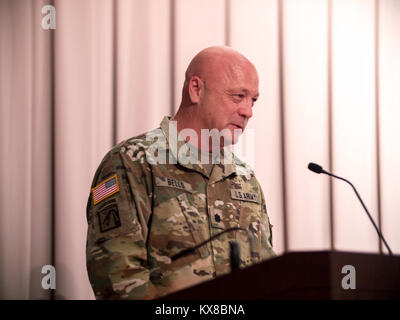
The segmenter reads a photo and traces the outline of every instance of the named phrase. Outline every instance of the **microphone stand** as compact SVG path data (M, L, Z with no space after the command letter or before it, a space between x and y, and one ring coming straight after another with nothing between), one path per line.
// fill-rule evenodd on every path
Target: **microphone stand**
M346 182L352 187L363 207L374 227L380 239L382 240L390 255L393 256L393 254L390 248L379 229L375 223L373 219L361 198L353 184L349 181L348 180L341 177L335 175L326 171L320 166L314 163L309 163L308 168L312 171L319 174L323 173L328 175Z
M210 242L215 239L228 232L237 231L243 231L247 234L249 241L250 253L254 252L253 251L253 239L251 233L247 229L240 227L231 227L213 236L199 244L193 247L188 248L176 254L171 257L171 261L174 261L182 257L194 252L199 248ZM240 250L238 243L235 241L230 241L230 264L232 270L238 269L240 264Z

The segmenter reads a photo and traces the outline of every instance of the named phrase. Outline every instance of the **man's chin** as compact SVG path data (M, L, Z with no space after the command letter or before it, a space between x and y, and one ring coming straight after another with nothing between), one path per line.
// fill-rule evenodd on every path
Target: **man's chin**
M243 134L244 130L242 128L238 129L240 128L235 128L232 133L231 138L232 143L230 144L236 144L239 140L240 136Z
M236 129L232 130L229 130L230 132L226 134L222 135L224 136L224 146L234 145L234 144L238 143L239 139L243 132L243 130L241 129Z
M211 131L212 133L212 137L213 145L212 149L221 149L227 146L229 146L237 143L243 131L241 129L230 127L226 128L225 128L220 131L216 130L215 131Z

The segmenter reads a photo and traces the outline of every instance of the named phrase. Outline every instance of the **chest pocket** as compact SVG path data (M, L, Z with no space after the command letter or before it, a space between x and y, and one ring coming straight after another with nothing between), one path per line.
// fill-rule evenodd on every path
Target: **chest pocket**
M247 229L255 234L259 231L261 215L261 205L259 195L253 192L247 192L241 189L230 189L225 199L227 201L217 200L214 202L211 216L212 222L212 227L220 229L225 229L233 227L241 227Z
M208 229L205 214L201 214L198 208L194 204L194 198L196 194L189 183L171 178L163 177L155 177L154 206L152 225L153 234L150 237L150 242L153 247L170 256L174 255L187 248L193 247L207 239L207 235ZM209 255L206 245L198 250L203 259Z
M224 230L234 227L240 227L249 231L253 235L252 239L252 245L251 249L247 244L250 240L247 234L243 232L237 231L228 234L228 239L236 239L240 245L241 259L246 265L250 265L252 262L256 262L261 253L262 244L261 243L261 229L264 222L262 220L262 207L258 193L252 192L248 192L243 188L239 189L227 189L227 192L224 192L224 197L219 198L222 200L215 200L212 206L211 215L212 227L218 229ZM217 234L221 230L216 230Z
M207 224L207 220L205 215L201 215L196 207L191 204L186 193L181 193L177 198L179 202L180 207L188 225L194 239L196 245L199 244L208 239ZM209 253L206 246L203 246L198 249L202 258L208 257Z

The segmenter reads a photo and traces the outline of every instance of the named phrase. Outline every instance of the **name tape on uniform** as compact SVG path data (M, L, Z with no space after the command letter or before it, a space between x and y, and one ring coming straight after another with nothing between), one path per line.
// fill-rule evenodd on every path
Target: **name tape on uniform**
M163 177L157 177L155 178L156 186L160 186L169 187L175 188L187 191L192 192L192 189L191 185L183 181L180 181L173 178Z
M231 198L236 200L247 201L258 203L260 203L259 199L258 198L258 194L254 193L246 192L235 189L230 189L231 193Z
M96 187L92 188L92 194L93 204L95 205L102 201L103 200L116 193L119 191L119 186L117 176L116 174L103 181L98 185Z

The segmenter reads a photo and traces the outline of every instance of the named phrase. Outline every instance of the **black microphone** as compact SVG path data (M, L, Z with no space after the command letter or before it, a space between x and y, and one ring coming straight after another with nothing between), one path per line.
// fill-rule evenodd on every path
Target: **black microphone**
M384 244L386 247L390 255L394 255L393 254L389 246L385 240L381 232L375 223L373 219L362 200L353 184L349 181L348 180L330 173L326 171L320 166L317 164L313 163L309 163L308 168L310 170L318 174L323 173L346 182L352 187L363 207L366 212L376 231L377 232L380 239Z
M237 242L238 241L231 241L230 244L230 262L231 270L235 270L239 269L240 263L240 248Z
M308 168L310 170L314 172L319 174L322 173L326 173L323 169L322 167L317 164L313 163L309 163Z
M225 230L213 236L199 244L193 247L188 248L172 256L171 259L172 262L182 257L194 252L194 251L210 242L225 233L233 231L243 231L247 234L249 241L250 253L254 252L253 251L253 242L254 240L252 234L248 230L241 227L233 227ZM240 252L238 244L236 241L230 241L230 263L232 270L239 268L240 260Z

